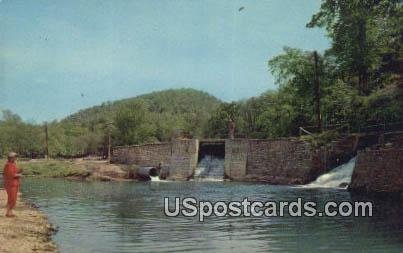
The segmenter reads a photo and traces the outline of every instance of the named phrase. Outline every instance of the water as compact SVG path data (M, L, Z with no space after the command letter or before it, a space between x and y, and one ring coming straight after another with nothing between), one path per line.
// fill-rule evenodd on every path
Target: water
M151 181L156 182L157 182L161 181L159 177L159 175L157 176L150 176L151 180Z
M339 166L332 170L328 173L324 174L319 177L313 182L305 186L310 187L325 187L336 188L341 186L342 185L346 185L342 188L345 188L351 181L351 177L353 172L356 160L355 156L348 162Z
M374 202L374 216L361 218L347 217L261 217L257 218L211 217L201 224L196 218L187 218L182 216L171 218L166 217L163 212L163 197L179 197L192 196L204 200L219 201L241 200L247 196L250 200L275 201L294 201L298 197L302 197L305 201L314 200L320 204L332 200L337 202L342 201L365 200L357 196L351 196L347 191L340 189L309 188L277 186L258 184L227 182L169 182L165 183L147 182L136 183L132 182L78 182L53 179L32 179L26 178L23 183L22 191L25 198L37 204L49 217L50 221L58 227L59 231L54 237L62 252L72 253L87 252L107 253L130 252L308 252L401 252L403 245L403 205L401 201L382 199L368 199Z
M199 162L195 171L195 175L194 176L195 180L202 181L222 181L224 176L224 159L219 157L209 155L205 155Z

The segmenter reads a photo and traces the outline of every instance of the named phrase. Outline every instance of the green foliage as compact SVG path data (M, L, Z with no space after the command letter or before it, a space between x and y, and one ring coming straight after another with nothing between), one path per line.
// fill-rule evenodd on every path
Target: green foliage
M316 148L323 146L341 137L339 132L334 130L329 130L331 131L325 131L322 133L310 135L305 135L300 138L312 144L313 147Z
M14 114L9 111L3 111L3 116L0 122L0 152L3 154L13 151L18 153L23 156L34 156L43 152L43 147L42 143L43 139L43 133L40 127L36 125L28 123L23 122L18 115Z
M179 89L151 93L137 97L104 104L80 111L59 122L55 121L48 123L49 149L49 157L76 157L88 155L103 155L107 154L108 135L111 134L113 145L124 145L139 144L147 142L155 142L168 141L179 133L184 132L196 137L202 137L211 113L219 106L220 101L209 94L191 89ZM25 123L16 115L6 110L0 122L0 151L3 155L10 151L15 151L25 157L43 157L45 153L45 125Z
M138 144L152 141L155 136L156 129L150 117L150 113L145 102L139 100L130 104L130 106L124 108L119 111L118 112L115 119L115 123L116 129L114 141L117 145L127 145Z
M124 145L154 141L168 141L179 132L185 132L197 137L201 137L204 132L204 128L210 115L219 105L220 101L214 97L206 93L192 89L173 89L164 91L155 92L133 98L121 100L111 103L106 103L102 105L83 110L66 118L62 123L68 122L80 125L88 128L91 126L103 126L108 122L112 122L117 128L113 134L114 144Z
M363 131L368 125L381 124L388 122L403 121L402 97L403 91L402 85L395 85L400 81L395 77L398 73L397 62L401 56L402 28L402 6L393 0L373 1L366 0L362 1L323 0L321 8L317 14L313 15L308 27L326 27L332 43L331 48L318 57L318 67L315 75L313 52L293 48L285 47L283 53L269 60L269 69L276 78L276 82L279 86L278 91L264 94L258 97L236 103L233 107L237 107L235 118L238 136L254 138L271 138L298 135L299 127L309 127L315 125L315 118L317 110L313 105L317 103L314 79L316 75L319 79L320 109L323 123L326 128L330 127L334 128L349 125L351 131ZM209 132L212 136L226 136L227 130L227 120L225 107L220 107L210 119ZM326 137L319 136L319 143L329 141ZM319 130L312 127L313 132Z
M239 104L232 102L234 103L222 103L212 115L209 119L208 126L206 130L206 136L213 138L226 138L228 135L228 125L231 119L232 120L239 123L240 119L239 118ZM238 127L236 124L236 128Z
M322 4L318 12L311 17L308 27L325 27L331 42L331 48L318 55L317 68L315 68L313 52L294 48L285 47L283 52L269 60L268 65L279 87L278 91L269 91L260 96L239 102L223 103L209 94L191 89L166 90L104 104L80 111L59 122L52 122L48 124L50 155L54 157L69 157L93 154L105 154L110 134L114 145L126 145L168 141L182 132L194 137L227 138L229 122L235 122L236 137L261 138L272 138L298 135L299 127L307 127L319 124L319 110L325 129L332 125L349 125L351 131L363 131L366 125L390 122L403 121L403 86L399 80L399 62L402 58L403 26L403 15L402 4L397 0L322 0ZM40 125L24 122L15 114L5 111L0 122L0 150L2 154L15 150L23 156L32 157L44 155L45 149L44 125ZM320 135L304 138L312 138L312 142L321 145L337 137L333 132L327 131ZM316 89L315 78L319 79L320 89Z
M50 177L85 177L89 175L89 172L83 167L73 163L74 162L52 160L50 161L46 161L24 162L19 162L19 166L24 176L29 176Z
M309 27L325 27L332 42L332 46L328 53L335 56L339 72L343 76L346 81L348 79L355 84L361 94L369 94L370 90L382 86L382 80L387 71L382 70L382 65L388 65L392 61L396 61L398 56L396 53L400 47L398 40L401 40L402 23L398 23L401 18L401 5L398 0L352 0L348 1L342 0L323 0L320 10L315 14L307 25Z

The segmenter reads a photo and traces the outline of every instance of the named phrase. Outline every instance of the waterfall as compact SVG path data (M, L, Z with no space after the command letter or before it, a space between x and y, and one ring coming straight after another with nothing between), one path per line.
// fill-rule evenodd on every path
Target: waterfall
M152 182L153 181L161 181L159 177L159 175L155 176L150 176Z
M356 156L346 163L339 166L335 168L329 172L318 177L315 181L311 183L306 185L306 187L314 187L333 188L337 188L341 187L345 188L349 183L350 185L352 173L355 165L356 160Z
M224 159L219 157L209 155L205 155L199 162L195 171L194 178L195 180L206 181L222 181L224 176Z

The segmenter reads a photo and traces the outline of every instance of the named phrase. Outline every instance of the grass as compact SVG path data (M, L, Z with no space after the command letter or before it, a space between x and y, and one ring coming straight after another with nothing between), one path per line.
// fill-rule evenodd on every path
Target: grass
M37 160L33 161L26 162L24 161L18 162L18 166L24 176L30 176L49 177L53 178L76 177L87 177L90 173L82 166L78 165L73 162L69 161L51 160Z

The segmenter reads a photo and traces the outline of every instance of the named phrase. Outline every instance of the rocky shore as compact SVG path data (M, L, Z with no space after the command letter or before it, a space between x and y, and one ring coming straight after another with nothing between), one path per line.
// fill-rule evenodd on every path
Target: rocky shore
M44 215L38 210L19 200L17 207L15 210L16 218L6 218L3 213L0 213L0 252L11 253L44 252L58 252L57 247L51 238L55 231L55 230ZM7 200L7 196L5 190L0 188L0 204L1 212L3 212Z

